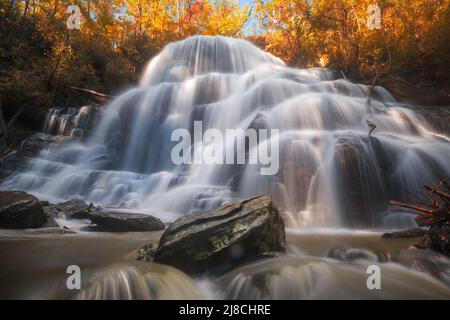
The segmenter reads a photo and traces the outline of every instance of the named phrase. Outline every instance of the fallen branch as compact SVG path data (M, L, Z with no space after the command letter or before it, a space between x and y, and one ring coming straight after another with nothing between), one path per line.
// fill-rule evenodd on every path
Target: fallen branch
M376 128L377 126L372 121L368 120L366 120L368 125L370 129L368 134L369 138L373 132Z
M74 90L75 90L86 93L92 94L92 95L106 99L115 98L115 96L109 95L102 93L100 93L90 89L81 88L72 86L67 86L67 88Z
M398 206L411 209L424 213L429 214L433 214L433 210L424 208L409 204L394 200L391 200L390 203L392 205Z
M432 188L428 186L425 186L425 190L426 189L431 193L435 194L441 197L442 200L446 200L450 201L450 194L448 194L436 188Z
M6 127L6 129L9 129L17 118L23 111L25 108L25 106L22 106L13 116L8 123Z
M425 194L429 197L430 203L425 203L421 201L412 201L416 204L409 204L394 200L389 202L392 205L412 209L418 212L416 220L419 226L425 227L429 228L420 242L416 244L416 247L424 249L432 249L446 254L450 256L450 195L442 188L450 189L445 179L440 179L440 183L435 187L425 186ZM436 199L433 195L437 196Z

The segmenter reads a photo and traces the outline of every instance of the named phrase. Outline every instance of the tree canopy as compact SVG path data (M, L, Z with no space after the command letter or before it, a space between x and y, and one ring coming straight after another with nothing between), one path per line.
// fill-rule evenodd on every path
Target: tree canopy
M149 59L160 51L167 43L195 35L219 35L250 39L294 67L321 66L335 68L354 78L370 83L376 74L397 79L414 78L418 81L449 83L448 69L450 50L450 0L377 0L376 4L380 10L380 28L370 28L368 22L373 13L370 8L374 5L373 0L256 0L244 6L235 0L0 0L0 87L4 108L14 109L24 104L47 108L56 104L63 105L80 103L80 94L72 92L69 87L80 87L115 94L137 80ZM69 5L76 5L80 8L81 18L80 29L67 29L67 20L73 13L68 11ZM249 31L249 24L257 27Z

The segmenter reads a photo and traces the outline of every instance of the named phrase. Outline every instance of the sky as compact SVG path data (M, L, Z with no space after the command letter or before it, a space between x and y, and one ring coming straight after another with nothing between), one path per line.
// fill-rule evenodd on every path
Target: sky
M258 24L256 20L257 19L251 18L246 24L244 28L244 35L248 36L249 35L254 34L259 32ZM255 0L239 0L240 5L242 6L246 4L252 3Z

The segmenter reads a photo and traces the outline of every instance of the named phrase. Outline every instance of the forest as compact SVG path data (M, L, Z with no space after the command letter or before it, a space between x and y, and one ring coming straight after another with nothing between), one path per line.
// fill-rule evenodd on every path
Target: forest
M100 97L76 89L86 89L108 95L116 95L136 82L149 59L161 51L167 43L196 35L220 35L247 39L285 61L287 65L295 67L331 67L351 79L370 85L375 79L401 98L413 95L420 102L426 104L448 104L450 41L450 0L378 0L381 22L380 28L370 28L369 24L371 0L301 0L291 1L279 0L253 1L243 5L235 0L49 0L1 0L0 9L0 90L2 106L7 118L13 117L21 107L42 115L49 107L79 105ZM72 13L67 9L74 4L79 5L81 17L80 29L69 29L66 24ZM32 125L35 121L26 118L30 113L24 112L23 119Z

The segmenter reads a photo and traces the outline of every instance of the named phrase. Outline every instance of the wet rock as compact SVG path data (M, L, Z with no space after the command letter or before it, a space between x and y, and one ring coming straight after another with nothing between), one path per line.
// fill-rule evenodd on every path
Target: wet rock
M158 246L158 244L154 242L149 242L149 243L145 245L137 251L136 255L136 259L140 261L149 262L153 260L154 256L156 253Z
M450 256L450 226L435 226L430 228L425 234L420 241L419 240L414 246L420 249L427 249L435 251Z
M44 207L49 207L50 205L49 201L40 201L41 205Z
M157 218L150 215L134 213L122 212L108 211L102 208L97 208L91 212L88 218L97 226L92 230L98 231L117 232L140 231L153 231L164 230L165 226L160 219Z
M14 173L21 170L27 166L29 160L38 156L42 150L48 149L51 145L52 150L55 150L63 146L68 142L74 140L73 138L69 137L53 136L49 136L41 133L37 133L25 139L12 151L5 155L0 164L0 173L4 179L5 178Z
M357 228L362 228L373 227L378 223L376 213L384 210L386 206L387 200L384 194L384 182L377 170L378 166L368 150L369 141L367 137L355 135L350 135L336 140L335 153L335 164L338 193L340 208L345 214L343 218L345 225ZM377 145L376 140L372 139L372 144Z
M231 191L236 192L238 191L242 180L243 175L244 174L240 173L235 175L228 181L228 184L230 188Z
M394 232L384 233L381 237L385 239L394 238L410 238L423 237L427 232L427 230L419 228L413 228L413 229L398 231Z
M163 234L154 257L155 262L174 266L190 274L195 275L205 273L222 274L232 269L240 264L261 258L271 256L278 252L284 251L286 243L284 223L270 196L261 196L222 206L211 212L190 215L182 217L175 221Z
M58 228L60 227L56 220L57 211L52 209L48 206L44 206L43 209L47 217L46 222L42 227L43 228Z
M61 214L67 219L86 219L90 218L89 209L88 204L83 201L79 199L74 199L61 203L52 205L49 207L53 210L56 210L57 214Z
M14 229L37 228L41 227L47 222L47 216L41 204L37 198L24 192L14 192L0 192L0 228L7 229Z
M351 262L360 260L364 260L374 262L386 262L387 258L384 253L378 252L377 253L364 249L360 248L356 248L346 245L341 245L331 249L327 254L327 257L346 262Z

